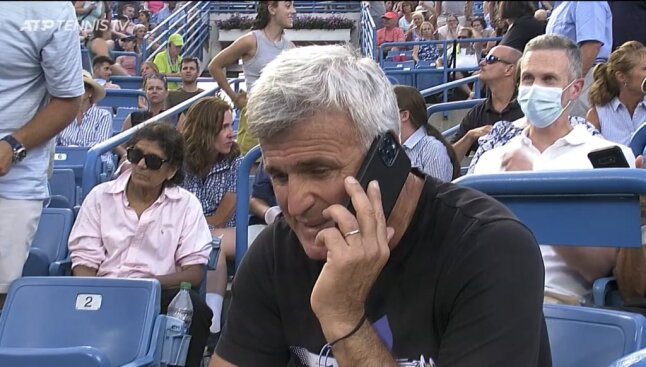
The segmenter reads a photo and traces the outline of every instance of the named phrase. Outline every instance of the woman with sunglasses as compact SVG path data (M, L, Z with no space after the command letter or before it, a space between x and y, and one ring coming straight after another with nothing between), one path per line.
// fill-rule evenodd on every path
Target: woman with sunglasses
M206 300L213 313L211 333L216 334L220 332L220 318L223 300L228 279L226 260L235 258L235 226L236 180L241 161L240 150L233 138L231 106L219 97L206 97L195 103L188 111L181 127L181 131L186 144L185 178L181 186L191 192L200 200L205 217L213 235L221 238L219 259L216 270L207 274L207 291Z
M166 124L153 124L140 129L127 144L127 155L133 165L131 169L115 180L98 185L88 194L84 201L69 237L69 246L73 275L77 276L157 279L161 285L161 312L166 313L169 304L178 292L181 282L189 282L193 288L190 292L193 307L193 315L189 330L191 337L186 366L200 366L209 331L212 313L201 297L194 290L199 288L210 253L212 238L199 201L189 192L178 186L183 181L184 149L183 137L172 127Z

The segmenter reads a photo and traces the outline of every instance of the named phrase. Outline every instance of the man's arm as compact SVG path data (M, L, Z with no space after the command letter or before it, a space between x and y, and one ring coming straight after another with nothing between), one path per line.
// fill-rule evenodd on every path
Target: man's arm
M575 270L580 274L590 283L599 278L607 276L611 273L616 261L618 252L618 248L591 247L563 246L552 246L555 252L563 258L567 265Z
M73 268L72 272L74 276L92 277L96 277L97 275L97 269L86 266L80 265Z
M160 281L162 289L179 288L181 282L190 282L192 287L195 288L199 287L201 281L202 281L204 269L204 265L188 265L190 266L182 267L181 271L165 275L157 276L153 277Z
M471 148L478 138L489 133L493 127L490 125L486 125L479 128L469 130L464 136L456 142L452 144L457 157L458 162L461 162L464 158L469 152Z
M582 56L582 73L583 73L582 77L586 75L594 63L603 43L597 41L586 41L580 44L580 48Z

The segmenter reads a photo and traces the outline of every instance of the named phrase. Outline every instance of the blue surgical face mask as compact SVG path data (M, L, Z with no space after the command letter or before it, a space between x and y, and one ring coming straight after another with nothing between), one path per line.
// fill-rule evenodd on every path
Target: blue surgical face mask
M571 101L563 108L561 104L561 98L563 91L567 90L574 82L574 80L563 89L556 87L548 87L536 85L528 86L520 86L517 99L521 109L530 123L539 128L545 128L554 123L564 110L570 105Z

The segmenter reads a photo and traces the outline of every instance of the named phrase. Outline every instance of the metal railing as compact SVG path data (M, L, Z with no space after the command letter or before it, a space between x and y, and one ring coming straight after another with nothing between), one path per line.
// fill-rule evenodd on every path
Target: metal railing
M373 59L373 60L377 60L376 47L376 26L371 14L370 15L368 4L362 5L360 27L361 30L360 35L360 42L361 52L364 57L369 57Z
M208 11L211 3L207 1L190 1L185 4L176 10L144 37L143 44L143 58L147 61L152 61L157 54L166 48L168 37L174 33L178 33L182 35L184 39L184 44L181 54L184 56L190 55L202 59L202 45L208 39L209 33L209 24Z
M148 124L157 123L167 118L176 116L185 111L195 102L204 97L213 96L220 90L219 86L203 92L160 114L138 125L116 135L94 146L88 150L83 171L81 196L79 202L100 182L101 175L99 161L101 155L128 141L137 131ZM229 80L229 84L233 84L235 91L239 90L239 86L243 79Z

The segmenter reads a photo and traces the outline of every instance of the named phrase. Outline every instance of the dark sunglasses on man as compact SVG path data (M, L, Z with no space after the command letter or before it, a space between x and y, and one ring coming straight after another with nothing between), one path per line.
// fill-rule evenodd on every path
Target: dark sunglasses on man
M503 60L498 57L494 55L488 55L484 57L483 56L482 60L484 63L489 64L493 64L499 62L506 64L511 64L510 62Z
M163 159L158 156L154 154L145 154L139 149L134 147L130 147L126 149L126 157L129 162L135 165L139 163L143 157L145 164L148 169L155 170L159 170L164 163L168 162L168 159Z

